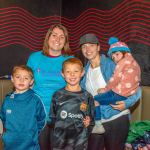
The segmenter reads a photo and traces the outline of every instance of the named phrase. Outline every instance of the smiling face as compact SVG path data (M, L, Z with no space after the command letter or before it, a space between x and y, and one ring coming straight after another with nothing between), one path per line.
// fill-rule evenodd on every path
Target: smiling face
M78 64L67 63L67 65L66 63L63 69L62 75L65 79L67 83L67 87L68 86L72 87L79 86L80 80L84 74L82 67Z
M83 44L81 47L82 52L84 56L85 57L89 60L91 61L97 58L98 57L99 57L100 46L98 44L86 43L87 44Z
M113 61L116 63L118 63L123 57L123 53L119 51L112 53L112 57L111 55Z
M55 27L52 32L48 40L49 50L49 54L54 56L58 56L61 55L61 52L64 46L65 42L65 36L63 30L62 30L57 27Z
M28 71L21 69L17 69L12 76L12 77L11 79L14 85L16 92L18 93L22 92L21 93L29 89L30 87L33 83L33 79Z

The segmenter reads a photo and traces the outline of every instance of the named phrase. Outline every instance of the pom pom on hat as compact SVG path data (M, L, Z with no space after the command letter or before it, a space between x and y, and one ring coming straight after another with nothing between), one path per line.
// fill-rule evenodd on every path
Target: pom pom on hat
M109 42L110 46L108 53L108 56L111 57L112 53L119 51L124 52L129 52L130 54L130 50L128 46L123 42L119 41L120 40L116 37L113 37L109 38L108 44Z
M110 45L111 45L118 42L120 40L116 37L110 37L108 42L109 44Z

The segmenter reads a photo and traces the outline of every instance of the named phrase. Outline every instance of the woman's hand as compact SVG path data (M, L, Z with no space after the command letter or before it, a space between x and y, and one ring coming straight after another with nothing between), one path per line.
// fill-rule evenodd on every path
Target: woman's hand
M85 127L88 127L90 124L91 119L89 118L91 117L87 116L83 119L83 123Z
M115 105L110 104L113 108L114 109L122 111L125 109L125 102L123 101L118 101L118 103L117 101Z

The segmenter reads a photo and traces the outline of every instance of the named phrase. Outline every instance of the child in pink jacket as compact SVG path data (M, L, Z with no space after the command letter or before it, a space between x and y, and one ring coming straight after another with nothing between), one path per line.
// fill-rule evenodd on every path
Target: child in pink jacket
M100 93L94 97L96 106L100 105L99 104L103 105L116 104L117 101L126 100L127 97L132 95L136 93L139 86L141 77L141 73L140 68L138 64L131 54L130 51L129 47L123 42L119 41L118 38L112 37L109 40L110 47L108 53L109 57L116 63L116 67L113 75L107 84L105 88L100 89L96 92ZM93 133L100 133L104 131L99 131L101 124L100 119L100 110L98 113L98 108L100 107L96 107L96 119L95 126L93 129Z

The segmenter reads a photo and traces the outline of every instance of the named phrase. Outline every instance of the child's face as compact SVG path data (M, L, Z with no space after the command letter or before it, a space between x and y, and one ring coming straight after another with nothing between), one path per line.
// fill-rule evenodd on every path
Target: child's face
M15 89L17 93L26 91L27 90L28 90L33 83L33 80L30 75L26 70L17 70L12 77L12 79L11 79L14 85Z
M117 52L116 52L112 54L112 58L115 63L118 63L123 57L123 53L119 51Z
M66 64L63 72L62 75L65 79L68 85L69 84L71 86L75 86L79 85L80 81L80 80L84 74L84 72L78 64Z

